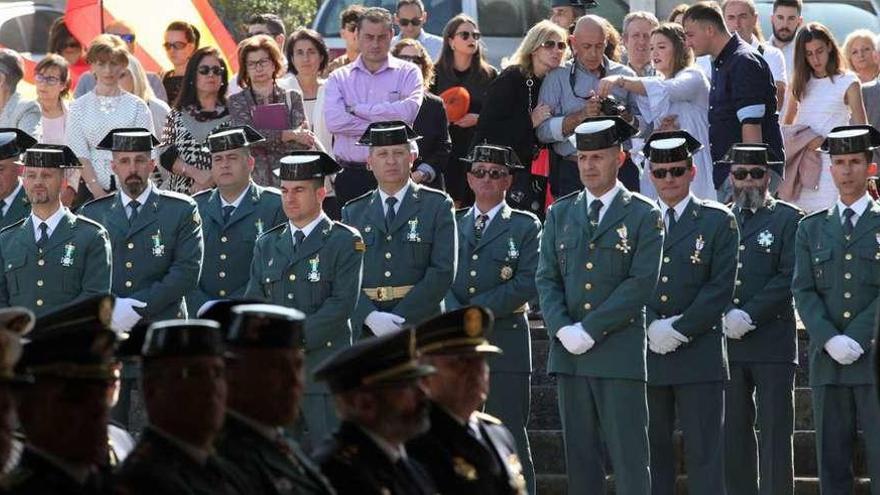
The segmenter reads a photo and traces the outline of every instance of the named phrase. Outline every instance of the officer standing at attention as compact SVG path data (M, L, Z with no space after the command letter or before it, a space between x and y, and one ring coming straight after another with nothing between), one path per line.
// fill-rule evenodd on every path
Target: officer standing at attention
M35 318L33 312L23 307L10 307L0 309L0 468L3 474L7 474L6 467L14 466L20 453L21 445L16 436L16 431L17 424L15 394L20 387L31 382L33 378L15 369L22 353L22 337L33 329Z
M128 331L142 318L152 321L173 318L185 318L188 313L183 297L197 287L203 252L201 221L195 202L188 196L155 188L149 180L155 168L151 153L158 141L148 130L135 128L114 129L99 143L98 148L112 151L111 165L121 190L85 204L80 213L102 224L109 232L114 254L112 292L118 297L114 310L113 325L117 330Z
M725 159L730 161L733 192L733 210L741 231L739 270L732 301L727 306L723 324L730 366L730 380L725 387L725 476L728 494L792 495L794 490L793 457L794 402L794 379L797 363L797 341L791 284L795 260L795 232L804 213L793 205L773 199L768 192L771 166L782 176L781 163L769 161L767 146L762 144L734 144ZM756 419L761 432L755 430Z
M423 466L408 455L404 443L428 431L430 426L428 404L419 380L435 372L434 368L419 362L415 332L411 327L378 337L362 340L336 354L322 364L315 372L317 380L326 380L335 397L338 412L342 422L340 428L315 451L314 457L339 495L433 495L438 493L430 476Z
M876 174L876 164L871 163L872 151L880 146L880 132L868 125L834 127L822 144L820 151L831 154L831 173L839 195L834 207L809 214L801 221L796 234L795 266L792 289L800 316L810 337L810 374L821 493L850 493L853 489L853 459L857 426L861 428L867 456L867 471L874 493L880 485L880 404L875 389L875 378L870 355L877 308L880 279L880 203L872 199L866 190L868 177Z
M585 189L561 198L549 209L541 243L536 280L541 305L550 339L548 371L556 376L566 453L569 494L605 493L605 477L602 441L606 444L614 472L617 494L649 494L650 486L647 427L644 307L651 297L657 283L663 240L663 224L657 207L648 198L628 192L616 178L625 157L621 144L637 133L636 129L617 117L588 118L575 129L579 175Z
M363 236L366 249L361 293L351 321L355 337L384 334L400 329L404 321L414 325L442 311L442 302L452 283L456 268L457 241L452 199L444 193L413 182L410 177L417 150L415 132L403 121L372 123L357 144L370 146L367 164L377 179L378 188L348 202L342 209L342 222L358 229Z
M25 345L19 367L21 371L34 377L33 384L22 386L18 392L18 415L26 437L26 443L19 464L0 484L2 493L27 495L76 494L88 495L108 493L109 473L102 467L106 464L108 444L107 429L109 417L108 393L114 380L112 366L116 335L110 328L113 300L111 295L100 295L57 308L39 318Z
M648 383L647 392L651 469L651 494L670 495L675 493L677 463L673 441L677 418L684 437L688 491L697 494L724 494L723 443L724 382L728 375L721 321L725 308L732 297L737 268L738 229L734 215L719 203L694 197L689 190L696 173L692 155L703 146L686 131L656 132L645 143L646 158L650 164L651 180L659 197L658 203L666 229L659 283L646 308L648 345L647 361Z
M295 308L305 313L306 359L307 382L303 410L311 442L315 445L329 435L338 424L332 399L326 386L313 380L312 373L319 364L334 352L351 344L352 334L349 318L357 302L360 286L364 244L356 230L341 223L331 220L321 208L326 192L324 179L340 170L338 164L324 152L305 151L282 157L278 173L281 180L282 205L288 221L269 231L258 240L255 248L246 297L266 300L271 303Z
M226 410L227 389L225 377L225 359L231 356L224 351L222 330L215 321L193 319L189 320L169 320L153 323L147 331L140 355L143 361L143 380L144 398L150 422L136 446L116 473L115 480L120 493L148 495L173 493L239 495L255 493L234 466L214 453L213 441L222 428Z
M527 493L526 484L513 436L499 419L479 411L489 394L490 380L488 357L500 355L503 351L489 342L488 337L492 330L493 318L491 311L481 306L468 306L433 318L416 327L417 345L423 361L436 369L436 373L425 378L424 383L431 402L430 431L407 443L408 451L429 470L441 493L447 494L512 495L523 495Z
M206 302L219 299L242 297L246 289L256 239L267 231L286 220L281 207L281 198L277 189L258 186L251 178L254 162L249 146L265 138L247 125L222 130L208 136L207 143L212 155L211 174L216 187L193 196L203 220L204 259L198 288L190 292L186 298L189 311L198 314Z
M318 468L303 454L298 445L286 438L282 430L294 424L298 415L304 387L305 338L304 327L305 315L299 311L274 305L254 304L232 306L232 324L225 331L227 345L236 356L227 369L229 394L227 414L224 429L217 442L218 451L248 477L251 485L261 493L267 495L330 495L335 493Z
M40 316L60 306L91 296L109 293L111 284L111 249L107 231L97 222L69 211L60 200L66 170L81 167L73 152L65 146L37 144L25 152L24 187L32 209L28 216L0 232L0 265L5 270L0 282L0 306L17 305L28 307Z
M20 176L21 170L21 155L38 141L20 129L13 128L0 128L0 230L26 217L30 212L31 207L24 190Z
M491 375L492 388L484 410L499 417L517 439L519 457L530 493L535 493L534 471L526 429L530 408L531 341L527 315L527 302L536 296L535 280L541 224L533 213L510 208L504 198L512 183L512 173L523 168L515 152L510 147L483 144L475 146L466 161L470 162L467 181L475 197L474 207L457 210L459 262L455 281L447 298L447 311L468 304L477 304L490 308L495 318L491 341L505 352L492 360Z

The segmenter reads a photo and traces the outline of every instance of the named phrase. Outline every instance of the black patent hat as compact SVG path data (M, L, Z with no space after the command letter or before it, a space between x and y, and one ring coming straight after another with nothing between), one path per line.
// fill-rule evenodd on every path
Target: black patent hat
M402 121L384 121L380 122L371 123L356 144L363 146L387 146L405 144L421 138L408 124Z
M696 151L702 149L703 145L694 137L688 132L684 130L678 130L666 132L657 132L651 135L645 143L643 152L649 161L653 163L672 163L684 161L693 156Z
M233 322L226 334L226 341L229 346L248 348L281 349L303 349L305 345L305 314L298 310L270 304L248 304L233 307L232 312L234 316Z
M210 356L227 357L223 340L223 333L218 323L212 320L196 319L176 319L155 322L148 328L141 354L143 358L192 357Z
M147 152L151 151L159 144L159 140L147 129L143 128L117 128L109 132L96 147L97 149L121 152Z
M423 355L444 354L502 354L501 349L489 343L488 336L491 332L494 324L494 317L491 311L484 307L472 305L457 309L440 315L423 322L415 327L418 351Z
M880 131L870 125L852 125L850 126L841 126L833 128L821 145L817 151L833 155L837 155L872 151L880 146Z
M260 142L265 141L265 137L250 126L246 125L229 127L209 135L207 139L207 143L210 153L216 153L238 149Z
M588 118L576 127L569 141L580 151L588 151L599 150L621 145L637 134L638 130L621 118L616 116L600 116Z
M326 153L319 151L295 151L279 159L280 167L272 172L282 180L289 181L297 181L313 179L320 179L338 172L342 169L337 162Z
M18 157L28 149L37 144L37 140L22 130L15 128L0 128L0 160L4 160L10 158Z
M81 168L82 166L75 154L68 146L63 145L41 144L37 144L25 151L23 163L25 167L34 168Z
M766 166L781 176L783 173L784 162L771 160L771 157L769 145L762 143L734 143L722 159L716 163L728 165L753 165Z
M488 144L479 144L474 146L469 155L460 159L460 160L471 163L478 162L492 163L505 166L512 170L523 169L524 167L513 149L507 146Z

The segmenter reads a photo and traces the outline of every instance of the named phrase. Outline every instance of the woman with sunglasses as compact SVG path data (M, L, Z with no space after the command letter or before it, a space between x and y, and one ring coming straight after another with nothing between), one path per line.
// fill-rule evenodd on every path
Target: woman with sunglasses
M486 62L480 40L481 36L476 21L465 14L460 14L449 20L443 32L444 45L436 65L436 79L432 87L432 92L439 95L450 88L461 87L469 93L469 106L465 115L448 124L453 147L451 156L446 171L446 179L447 191L453 199L458 207L470 206L473 202L473 194L468 187L465 174L466 167L459 159L467 156L479 118L490 82L497 77L497 70Z
M605 97L616 87L638 95L637 102L642 117L653 124L654 131L686 130L705 146L696 152L693 159L696 170L696 176L691 184L691 192L698 198L715 200L717 196L712 179L712 162L709 147L708 117L709 81L700 69L694 65L693 52L686 46L684 29L677 23L664 23L652 31L650 42L651 60L658 75L650 77L609 76L601 80L598 89L599 95ZM657 199L657 193L647 174L642 174L640 182L640 192L652 198Z
M194 51L185 68L179 96L165 123L162 138L164 148L159 161L162 168L171 176L158 182L161 188L183 193L191 194L212 187L213 183L210 170L212 161L211 155L204 145L208 135L229 125L230 117L226 104L226 92L228 84L228 71L224 60L218 50L212 47L204 47Z
M173 21L167 27L164 34L164 41L163 46L169 60L174 67L162 75L162 83L167 95L167 100L171 105L175 105L183 82L188 61L192 55L199 47L200 33L192 24L184 21Z

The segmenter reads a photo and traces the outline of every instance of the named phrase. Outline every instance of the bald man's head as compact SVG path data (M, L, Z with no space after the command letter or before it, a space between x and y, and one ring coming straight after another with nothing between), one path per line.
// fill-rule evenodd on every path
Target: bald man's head
M573 35L571 37L571 44L574 50L576 60L582 67L588 70L595 71L599 69L602 65L604 60L604 53L607 41L608 34L606 31L606 24L601 17L591 14L583 16L577 21Z

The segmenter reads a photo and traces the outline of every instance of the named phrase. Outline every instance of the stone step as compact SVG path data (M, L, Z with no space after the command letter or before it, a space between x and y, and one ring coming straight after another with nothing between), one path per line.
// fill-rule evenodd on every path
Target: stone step
M566 495L566 475L538 475L536 478L538 495ZM795 479L795 495L820 495L818 478L799 477ZM864 478L856 479L854 495L870 495L870 481ZM676 489L676 495L687 495L686 477L682 476L677 480ZM614 494L613 477L609 479L608 495Z
M562 439L562 432L558 430L530 430L529 435L536 473L541 474L565 474L565 467L564 451ZM794 461L795 475L799 477L814 477L818 475L815 445L815 433L811 431L795 431L793 440L794 446ZM857 476L861 476L867 474L864 444L860 434L858 441L855 455L854 470ZM683 455L684 443L680 432L676 432L674 446L677 463L677 472L684 474L685 470ZM605 467L611 472L611 465Z

